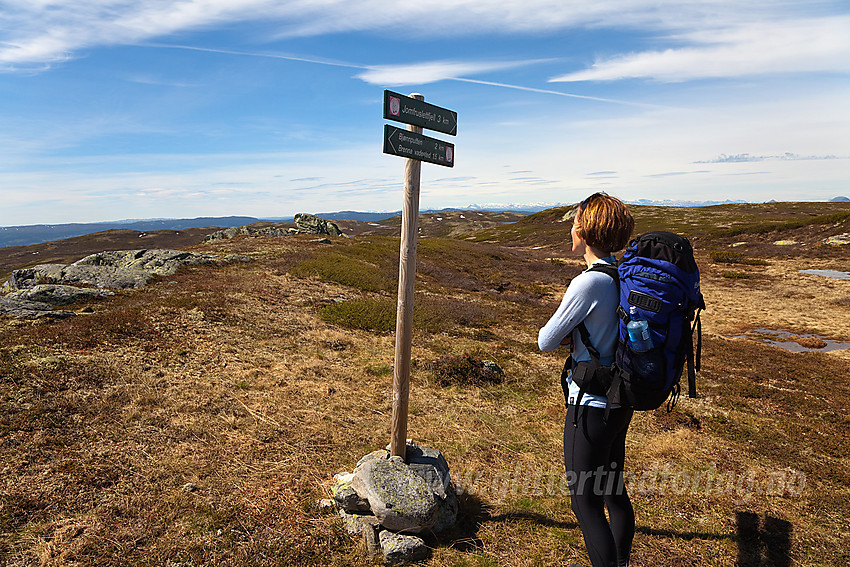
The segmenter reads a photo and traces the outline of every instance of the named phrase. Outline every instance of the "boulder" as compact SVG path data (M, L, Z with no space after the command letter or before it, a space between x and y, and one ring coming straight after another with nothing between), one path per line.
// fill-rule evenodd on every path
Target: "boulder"
M406 447L405 461L411 470L425 480L432 492L441 499L446 497L446 488L451 482L448 463L439 450L420 446L408 440Z
M49 284L39 284L30 288L24 289L20 289L10 292L6 297L12 299L21 299L46 303L53 305L69 305L81 300L98 299L115 295L114 292L105 289L87 288L83 288L65 285Z
M299 233L329 235L332 236L342 236L342 232L336 224L332 222L311 214L305 213L300 213L295 215L294 220L296 226L295 231Z
M416 536L401 534L384 530L379 533L380 544L383 551L384 559L389 562L398 564L423 560L428 559L431 554L431 550L422 539Z
M348 534L353 537L362 535L369 530L374 530L380 525L378 520L375 516L367 514L355 514L349 513L344 510L340 509L339 514L343 521L343 524Z
M438 506L434 522L430 529L434 532L441 532L453 526L456 520L459 506L458 499L451 480L448 463L439 450L421 446L408 440L406 447L405 459L411 469L418 475L423 478L436 496Z
M337 474L334 483L331 488L333 498L339 508L349 513L371 513L369 502L359 496L352 486L352 480L354 476L352 473Z
M355 469L361 465L369 461L377 458L381 458L388 459L390 455L389 449L385 450L377 450L370 453L361 458L356 464ZM407 441L410 442L410 440Z
M388 459L378 458L367 461L355 469L351 485L361 498L367 500L373 513L384 527L391 530L412 533L419 533L432 527L435 523L438 505L437 498L426 481L409 467L400 457L391 457Z
M453 484L448 484L445 489L446 497L438 500L438 507L432 531L438 533L446 530L455 525L459 509L459 501Z

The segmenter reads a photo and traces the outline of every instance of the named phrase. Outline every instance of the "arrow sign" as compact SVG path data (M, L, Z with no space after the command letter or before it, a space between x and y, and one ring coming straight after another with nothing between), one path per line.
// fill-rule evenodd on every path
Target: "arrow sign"
M457 135L457 113L389 90L384 90L384 119L393 120L452 135Z
M398 128L385 123L384 136L384 153L423 161L453 168L454 144Z

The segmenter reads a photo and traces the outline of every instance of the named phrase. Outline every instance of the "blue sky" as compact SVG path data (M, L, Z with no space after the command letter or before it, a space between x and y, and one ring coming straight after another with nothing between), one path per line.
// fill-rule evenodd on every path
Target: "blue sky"
M135 218L246 215L266 217L345 209L389 211L401 208L404 159L382 154L382 90L423 93L428 101L458 112L458 136L433 135L456 143L454 169L422 164L421 208L518 203L570 203L600 189L628 200L825 200L850 193L850 9L846 0L785 2L630 0L602 1L528 0L512 3L478 0L411 2L316 0L0 0L0 225L77 222Z

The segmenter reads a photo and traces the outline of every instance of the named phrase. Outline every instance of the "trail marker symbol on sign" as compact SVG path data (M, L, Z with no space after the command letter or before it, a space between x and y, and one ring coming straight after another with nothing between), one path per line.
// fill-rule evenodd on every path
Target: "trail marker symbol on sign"
M384 118L401 122L452 135L457 135L457 113L453 111L387 90L384 90Z

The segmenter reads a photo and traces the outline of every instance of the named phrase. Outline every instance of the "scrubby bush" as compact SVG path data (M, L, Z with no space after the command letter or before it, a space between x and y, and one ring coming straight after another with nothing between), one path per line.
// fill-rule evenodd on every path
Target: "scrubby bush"
M761 266L769 264L765 260L761 259L748 257L740 251L717 250L710 252L711 260L718 263L726 263L752 265L757 265Z
M389 332L395 329L396 314L395 301L388 298L364 298L332 304L321 309L320 315L326 322L352 329L358 329L376 332Z
M334 252L329 252L299 263L290 270L291 274L297 276L315 276L324 281L332 282L370 292L390 291L397 288L396 280L377 266L365 261Z
M733 272L725 272L721 273L721 277L728 279L747 279L751 277L751 275L747 273L743 272Z
M426 364L426 369L432 373L441 385L446 386L454 384L479 385L500 383L503 378L503 372L493 363L489 363L476 358L468 354L453 356L448 356L438 359Z
M479 328L488 326L495 321L496 317L492 310L475 303L459 299L422 295L417 295L414 301L414 330L429 333L440 333L449 331L457 327L470 327ZM381 333L395 331L396 319L396 299L387 297L364 298L332 304L321 309L320 315L326 322L353 329L358 329Z

